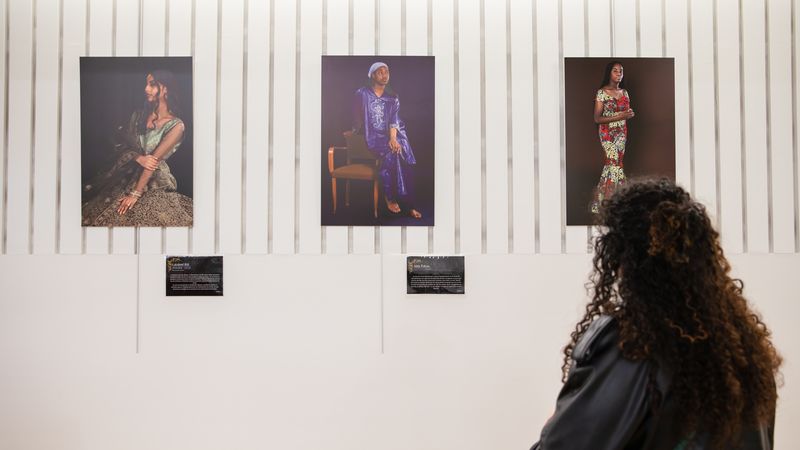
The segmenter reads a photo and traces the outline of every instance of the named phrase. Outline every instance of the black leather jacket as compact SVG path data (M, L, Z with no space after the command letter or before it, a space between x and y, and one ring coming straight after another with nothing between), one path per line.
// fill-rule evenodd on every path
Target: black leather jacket
M681 414L671 396L669 375L648 361L632 361L623 357L618 347L618 326L611 317L603 316L594 321L575 347L573 353L574 364L558 397L555 413L542 429L540 440L530 450L699 450L707 448L702 441L687 447L679 433L675 418ZM743 434L739 448L743 450L771 450L773 446L772 424ZM655 413L650 406L651 391L647 386L653 376L663 397L661 407Z

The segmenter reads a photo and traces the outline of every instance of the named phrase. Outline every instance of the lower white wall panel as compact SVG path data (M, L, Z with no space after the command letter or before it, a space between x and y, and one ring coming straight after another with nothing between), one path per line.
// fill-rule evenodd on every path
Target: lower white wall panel
M589 255L490 255L467 257L466 296L405 295L404 256L235 256L225 256L225 297L164 298L164 262L161 256L113 256L11 256L0 258L3 292L0 307L0 448L19 450L265 449L481 450L529 447L552 411L560 383L561 350L585 302L584 282L590 268ZM800 346L793 317L797 317L796 291L790 281L800 270L798 255L738 255L732 259L735 275L744 278L746 294L774 332L775 343L785 359L776 430L776 448L794 448L800 445L800 435L793 426L800 418L797 362ZM141 274L137 308L136 265Z

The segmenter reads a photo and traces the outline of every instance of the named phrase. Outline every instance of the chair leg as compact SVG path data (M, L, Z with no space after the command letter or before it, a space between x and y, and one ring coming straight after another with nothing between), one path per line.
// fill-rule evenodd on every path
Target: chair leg
M334 216L336 214L337 206L337 183L336 178L332 178L331 180L332 186L332 200L333 212Z
M378 211L379 189L379 184L378 180L375 180L373 184L373 204L374 216L377 220L378 216Z
M346 180L345 193L345 204L348 208L350 205L350 179Z

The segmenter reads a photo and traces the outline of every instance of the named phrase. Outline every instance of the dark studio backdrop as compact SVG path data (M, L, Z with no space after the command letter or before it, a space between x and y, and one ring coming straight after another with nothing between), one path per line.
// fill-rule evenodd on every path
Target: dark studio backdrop
M145 103L144 91L147 73L156 70L168 70L173 73L175 85L170 92L177 91L180 107L179 117L184 122L185 128L184 138L179 148L167 161L171 172L176 177L179 192L192 198L193 190L193 136L192 62L191 57L80 57L81 113L81 174L82 184L113 162L113 140L117 127L127 125L133 112L144 107Z
M596 92L600 87L606 65L613 60L621 62L624 69L624 81L635 116L627 122L628 133L624 159L624 171L628 179L643 176L664 176L675 180L675 125L674 58L605 58L565 58L565 93L567 225L591 225L594 219L589 209L604 163L605 155L598 136L598 126L593 119Z
M321 225L405 225L432 226L434 222L434 92L435 69L433 56L322 56L322 114L320 155L321 159ZM414 167L414 187L415 207L424 217L417 221L404 213L394 216L387 212L383 196L379 200L379 216L377 220L372 217L372 183L368 181L351 181L350 207L345 207L345 180L339 180L337 186L338 193L337 214L332 214L331 180L328 169L327 154L330 146L345 146L343 132L351 129L353 121L352 108L355 91L369 81L367 75L370 66L377 61L388 64L390 74L389 84L399 97L400 103L399 116L405 123L407 135L417 161ZM343 157L335 162L337 167L345 163Z

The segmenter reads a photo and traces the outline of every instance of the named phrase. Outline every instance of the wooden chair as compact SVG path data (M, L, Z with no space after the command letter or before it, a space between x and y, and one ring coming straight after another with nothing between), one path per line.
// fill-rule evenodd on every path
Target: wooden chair
M373 187L373 217L378 218L379 182L378 161L372 153L368 150L364 136L348 132L343 133L346 143L346 147L339 147L331 146L328 151L328 167L331 178L332 188L332 197L333 215L337 210L337 179L345 179L345 206L350 206L350 180L361 180L372 181ZM335 155L337 151L344 151L346 156L346 164L335 168Z

